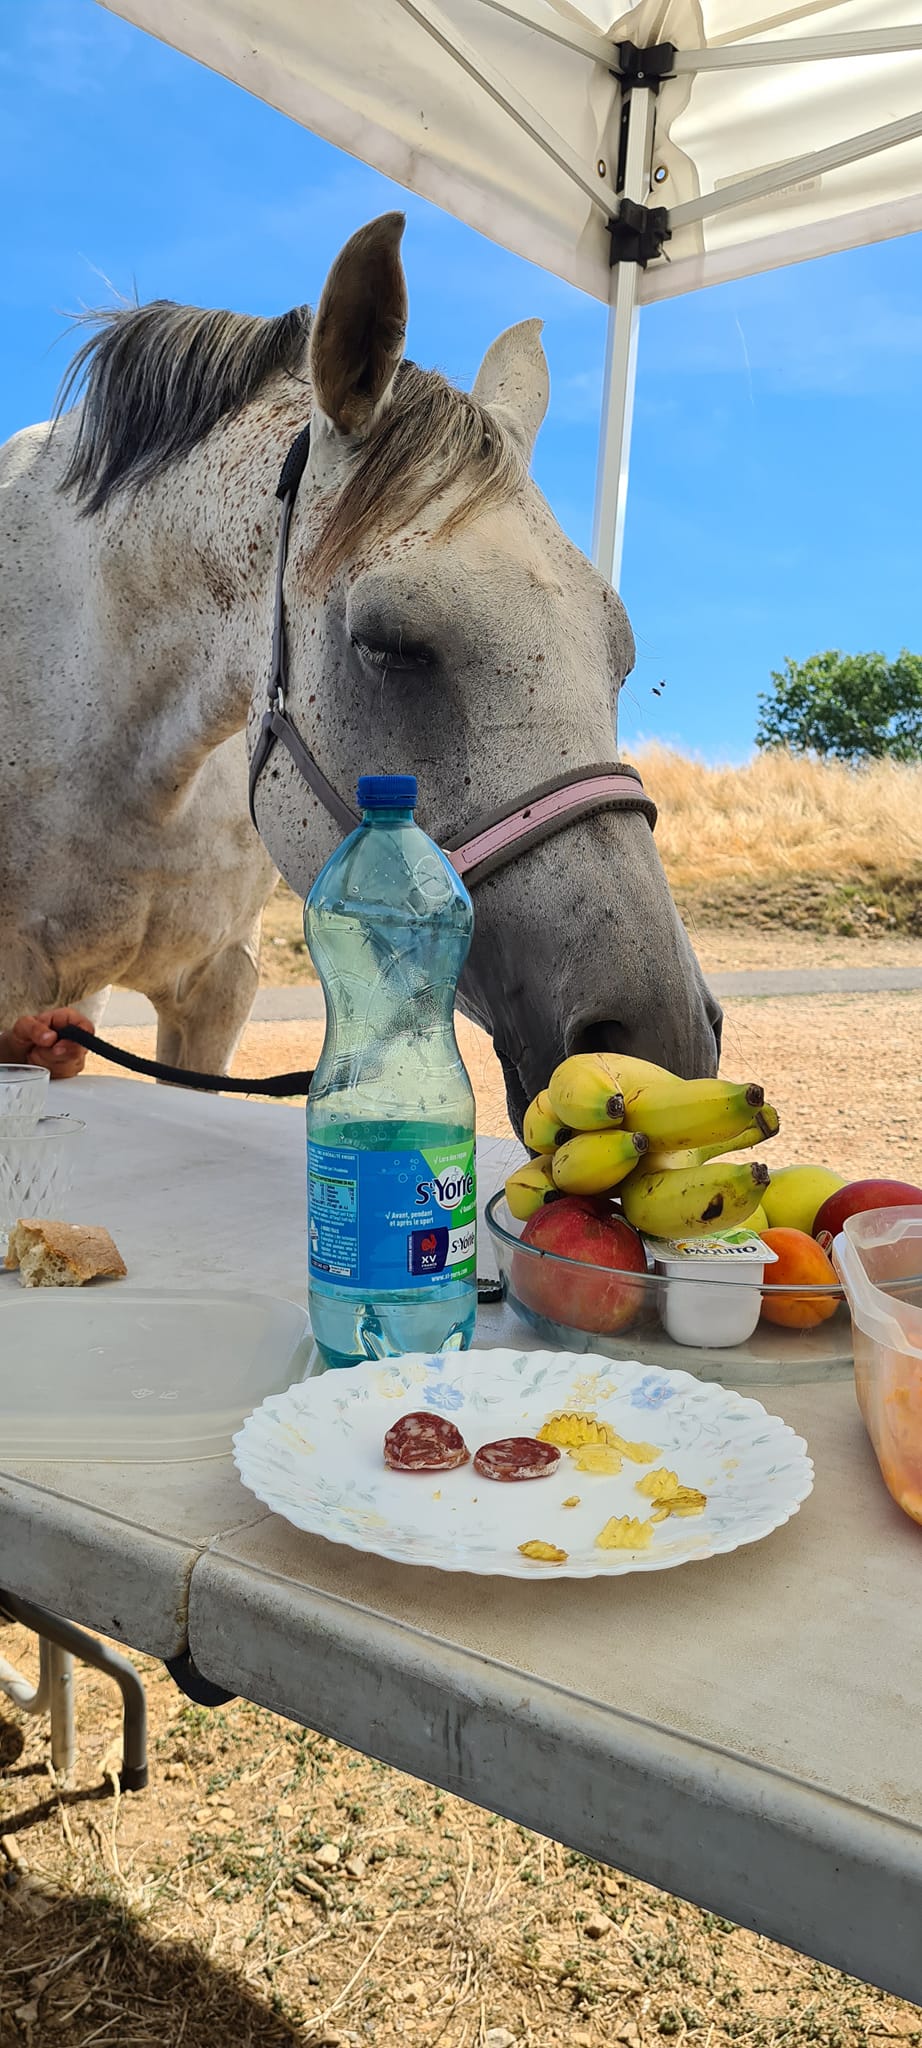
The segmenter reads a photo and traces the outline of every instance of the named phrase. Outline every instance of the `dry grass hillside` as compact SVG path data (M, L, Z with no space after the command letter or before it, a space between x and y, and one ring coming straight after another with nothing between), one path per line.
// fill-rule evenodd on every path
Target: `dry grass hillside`
M770 922L840 932L868 930L922 932L922 768L881 761L856 770L834 762L798 758L782 752L759 755L742 767L714 766L657 746L637 751L635 758L661 811L656 840L678 901L700 923Z
M859 770L779 752L757 756L744 766L713 766L658 746L632 752L659 807L657 843L679 907L699 941L703 932L775 932L836 935L843 938L910 939L922 936L922 767L880 762ZM266 909L261 970L263 982L302 982L306 976L300 905L283 886ZM734 959L734 965L770 964L770 949L763 939L757 961Z

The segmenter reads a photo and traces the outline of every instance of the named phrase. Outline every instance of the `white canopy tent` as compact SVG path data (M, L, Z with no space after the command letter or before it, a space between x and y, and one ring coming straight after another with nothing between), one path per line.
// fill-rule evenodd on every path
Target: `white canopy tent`
M623 534L639 307L656 299L922 228L922 25L910 17L920 0L792 0L766 12L753 0L643 0L611 26L607 0L101 0L101 4L225 76L312 130L516 252L610 305L593 548L600 567L617 579Z

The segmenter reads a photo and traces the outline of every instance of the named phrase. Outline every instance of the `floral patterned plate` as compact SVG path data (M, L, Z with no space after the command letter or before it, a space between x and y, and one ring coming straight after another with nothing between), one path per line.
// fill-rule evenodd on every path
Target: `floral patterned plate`
M444 1570L526 1578L587 1577L664 1569L723 1553L766 1536L789 1520L812 1490L814 1470L803 1441L757 1402L680 1372L581 1354L494 1349L433 1356L417 1354L313 1377L263 1401L234 1438L234 1457L243 1482L266 1505L298 1528L395 1561ZM497 1437L535 1434L553 1413L592 1413L631 1447L618 1474L582 1471L566 1450L550 1478L506 1485L479 1478L470 1464L445 1474L398 1474L384 1467L383 1435L400 1414L428 1408L452 1417L471 1452ZM680 1485L707 1496L699 1512L653 1520L661 1504L637 1483L656 1473L674 1474ZM556 1562L526 1557L519 1546L538 1542L565 1554ZM623 1518L640 1528L615 1529L619 1548L599 1548L596 1537Z

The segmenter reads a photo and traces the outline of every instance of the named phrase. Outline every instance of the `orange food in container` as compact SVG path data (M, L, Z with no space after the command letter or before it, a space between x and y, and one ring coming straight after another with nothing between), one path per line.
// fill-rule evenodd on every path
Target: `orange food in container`
M922 1525L922 1206L867 1211L848 1218L833 1247L833 1258L848 1301L852 1319L856 1389L859 1406L887 1488L904 1513Z

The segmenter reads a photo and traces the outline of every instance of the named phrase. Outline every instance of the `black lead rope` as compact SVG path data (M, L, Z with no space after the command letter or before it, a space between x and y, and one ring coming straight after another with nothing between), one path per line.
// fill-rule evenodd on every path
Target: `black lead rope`
M75 1043L105 1059L130 1071L157 1080L202 1091L265 1095L282 1098L308 1093L313 1079L313 1070L297 1070L274 1076L243 1079L205 1073L176 1067L127 1052L75 1024L57 1029L58 1037Z
M80 1026L70 1025L59 1028L57 1038L72 1042L129 1071L160 1081L200 1091L285 1097L309 1093L314 1074L314 1070L294 1071L279 1075L246 1079L215 1075L179 1068L124 1051ZM478 1304L482 1306L502 1302L503 1288L499 1281L477 1279Z

